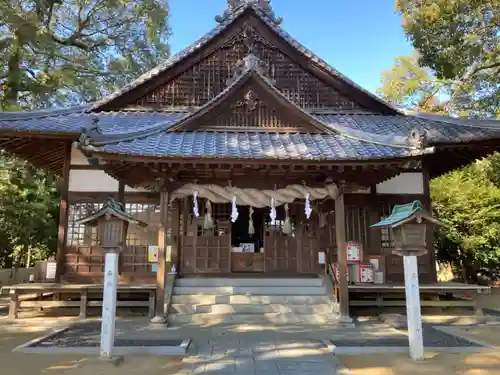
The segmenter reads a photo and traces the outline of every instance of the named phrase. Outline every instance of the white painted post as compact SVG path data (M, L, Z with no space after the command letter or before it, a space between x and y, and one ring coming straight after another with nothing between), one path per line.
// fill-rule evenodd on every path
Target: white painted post
M404 267L405 285L406 298L407 318L409 341L410 357L414 360L423 360L424 356L424 351L422 329L422 322L421 317L419 288L418 271L418 264L416 256L403 256Z
M104 288L103 297L102 320L101 327L100 350L100 357L103 359L111 359L114 345L115 333L116 307L116 302L118 278L118 253L113 251L112 251L105 254L105 265Z

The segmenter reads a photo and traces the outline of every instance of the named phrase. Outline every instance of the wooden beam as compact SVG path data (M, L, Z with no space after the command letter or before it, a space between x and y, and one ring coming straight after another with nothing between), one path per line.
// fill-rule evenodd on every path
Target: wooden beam
M165 293L165 286L167 270L166 271L167 253L166 255L167 247L167 234L169 230L168 226L169 224L168 220L169 200L170 195L168 190L165 190L160 193L160 218L161 224L158 236L158 267L156 275L156 295L155 316L152 322L161 324L165 322L166 311L164 311Z
M69 213L69 203L68 199L69 189L69 177L71 157L71 150L72 146L71 142L67 142L64 148L64 152L65 158L64 158L62 175L60 181L60 208L59 213L58 236L56 259L56 281L59 281L64 271L65 252L67 240L68 219Z
M428 225L426 232L426 244L428 252L425 256L429 257L429 266L428 266L430 277L428 281L433 283L437 283L437 273L436 256L434 248L434 231L431 225ZM432 213L432 205L430 193L430 188L429 173L424 163L422 171L423 181L424 195L422 203L424 207L428 212Z
M344 194L342 190L337 198L335 198L335 226L336 234L337 256L337 260L339 272L339 297L341 320L345 322L350 321L349 312L349 300L348 285L347 272L348 274L347 265L346 240L345 206L344 201Z

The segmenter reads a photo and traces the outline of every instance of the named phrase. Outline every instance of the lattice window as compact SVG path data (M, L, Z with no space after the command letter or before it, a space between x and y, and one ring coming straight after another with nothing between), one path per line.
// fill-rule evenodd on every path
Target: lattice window
M233 74L238 62L249 53L240 35L225 43L221 48L168 83L155 89L135 102L139 105L148 105L152 104L168 107L178 107L201 106L214 97L227 87L227 81ZM360 108L360 105L325 83L293 62L290 58L263 38L256 35L257 41L255 45L256 54L268 65L268 76L276 82L276 87L280 89L284 95L299 106L307 108L315 108L324 107L346 109Z
M126 211L132 216L148 224L147 228L136 225L130 225L127 232L127 245L132 246L141 246L156 245L158 241L158 229L160 222L160 209L159 205L153 204L146 204L126 203L125 206Z
M103 203L78 203L74 204L70 204L69 209L67 243L70 246L95 245L97 241L97 227L92 228L85 225L74 223L78 220L94 212L102 207Z
M367 246L367 213L365 207L347 206L346 209L346 241L352 241L361 242L366 250Z
M381 228L381 246L382 250L387 249L392 250L394 247L394 243L393 241L391 232L389 228ZM392 207L390 204L386 204L382 206L381 211L380 220L384 219L388 217L389 217L392 211Z

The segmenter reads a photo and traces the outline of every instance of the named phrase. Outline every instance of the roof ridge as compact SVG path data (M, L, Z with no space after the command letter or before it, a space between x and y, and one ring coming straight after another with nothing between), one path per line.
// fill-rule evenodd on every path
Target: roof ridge
M41 118L48 117L54 117L58 116L85 112L90 108L91 104L92 103L88 104L63 108L54 108L42 109L31 111L20 111L4 112L0 112L0 120L5 121L11 121L31 119Z
M487 129L493 129L497 130L500 129L500 119L464 119L459 117L445 116L437 114L430 114L422 112L417 112L406 110L405 115L418 118L420 119L429 120L440 122L453 125L468 127L480 128Z
M164 121L150 127L136 132L108 135L103 135L95 134L84 137L81 143L91 146L97 146L114 143L124 142L147 137L163 131L174 132L178 130L187 123L207 113L209 110L222 101L232 92L246 82L253 74L257 77L280 99L302 114L305 118L309 119L312 125L324 131L325 134L336 134L361 141L387 146L405 148L416 154L431 152L431 148L426 148L425 142L421 142L426 134L415 129L407 136L385 136L347 128L336 123L322 121L299 106L295 103L291 101L274 85L272 81L261 72L259 65L252 59L250 58L245 60L245 64L242 70L236 76L232 78L229 85L216 96L206 103L195 112L191 113L184 117L173 123ZM168 124L168 128L164 126Z
M146 130L136 132L110 135L94 135L84 140L84 141L88 141L93 145L97 146L105 144L122 142L135 139L142 138L170 129L181 126L184 123L195 117L200 115L209 108L224 97L227 93L231 91L245 80L249 78L252 69L247 69L241 73L236 79L216 96L206 103L196 111L187 114L186 117L180 119L176 122L170 123L168 129L163 126L169 122L166 121L158 123L156 126L152 126Z
M177 63L199 50L224 31L248 9L253 9L256 15L269 27L273 30L287 43L309 59L310 59L331 74L363 93L377 102L398 113L402 113L400 109L365 89L337 70L299 42L290 34L283 29L271 10L262 9L262 5L257 4L253 1L249 1L244 4L234 8L234 11L230 12L222 18L220 23L197 41L187 47L170 58L161 63L154 68L144 73L134 80L115 92L100 100L94 103L91 109L96 109L106 104L137 87L143 83L164 72Z
M94 103L91 109L96 109L110 102L120 96L130 91L145 82L164 72L174 65L203 47L215 37L228 28L248 7L243 7L228 15L230 16L196 41L171 57L162 62L155 67L144 73L131 82L104 98Z

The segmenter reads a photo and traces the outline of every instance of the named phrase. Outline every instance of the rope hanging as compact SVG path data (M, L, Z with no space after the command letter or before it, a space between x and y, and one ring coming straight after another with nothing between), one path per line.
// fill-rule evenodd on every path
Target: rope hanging
M289 215L289 208L288 204L286 204L284 205L285 215L285 219L282 230L284 234L289 235L291 235L293 231Z
M239 214L237 209L236 198L237 197L233 196L232 201L232 205L231 220L233 223L236 222L237 218L238 218Z
M255 234L255 229L253 221L253 214L254 212L253 207L250 207L249 210L249 223L248 234L251 235Z
M205 230L212 229L214 228L214 224L212 216L211 202L208 199L206 202L206 213L204 217L204 222L203 227Z
M193 207L193 212L195 217L199 217L199 213L198 200L198 191L194 190L193 197L193 202L194 206Z
M182 198L193 195L193 190L200 197L208 199L214 203L226 203L231 202L235 199L237 205L248 206L260 208L265 207L269 207L270 201L275 207L287 203L291 203L297 199L304 199L308 194L310 200L318 200L328 197L337 198L339 191L337 184L329 184L321 188L313 188L297 184L295 185L289 185L283 189L271 190L243 189L231 186L207 185L188 184L173 192L172 199ZM198 206L196 202L195 208Z
M276 220L277 216L277 214L275 206L275 199L273 198L271 198L270 215L271 221L274 222Z
M311 203L309 199L310 195L308 194L307 193L305 200L305 214L307 219L309 219L311 215L312 212Z

